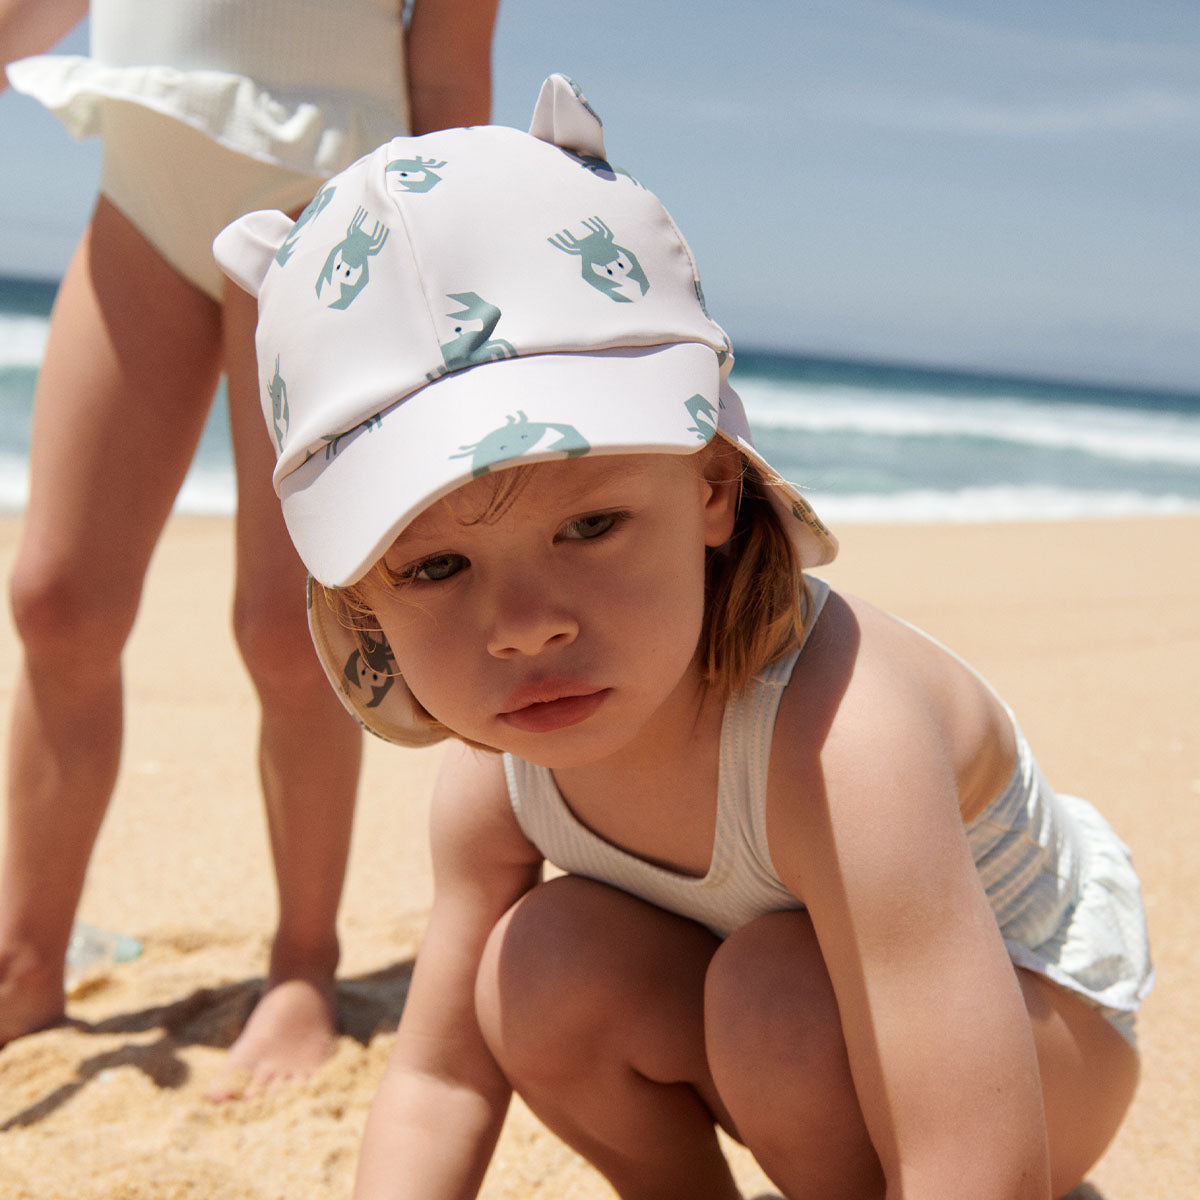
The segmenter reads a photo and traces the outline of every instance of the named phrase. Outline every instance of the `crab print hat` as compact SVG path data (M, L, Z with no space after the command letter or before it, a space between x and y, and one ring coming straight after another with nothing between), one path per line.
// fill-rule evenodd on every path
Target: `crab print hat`
M409 522L431 503L483 473L523 463L589 454L694 453L716 435L732 441L766 478L806 568L832 560L837 543L806 502L754 451L741 402L727 382L733 359L727 335L707 314L692 253L666 210L648 188L607 160L600 120L571 80L554 74L542 86L529 133L493 125L395 138L327 182L295 222L279 211L252 212L223 230L213 247L225 274L258 298L257 346L263 414L278 451L273 479L289 532L311 576L329 588L343 587L361 579ZM408 744L432 740L383 645L363 649L310 589L310 626L327 671L350 709L375 733Z

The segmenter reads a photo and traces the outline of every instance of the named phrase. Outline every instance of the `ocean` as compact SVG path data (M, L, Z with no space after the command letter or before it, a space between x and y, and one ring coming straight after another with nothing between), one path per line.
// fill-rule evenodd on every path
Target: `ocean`
M747 408L757 445L782 474L803 486L826 522L952 522L1158 515L1200 511L1200 392L1172 392L740 350L732 379ZM27 495L29 430L36 375L44 347L54 285L0 278L0 511L21 512ZM185 513L226 514L233 510L234 489L227 418L219 396L176 508Z

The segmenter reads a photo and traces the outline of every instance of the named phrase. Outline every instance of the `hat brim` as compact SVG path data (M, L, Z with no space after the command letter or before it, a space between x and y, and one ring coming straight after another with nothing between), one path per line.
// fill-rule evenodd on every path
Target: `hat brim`
M358 581L382 555L408 523L433 502L490 470L584 454L694 453L715 434L721 385L719 365L713 349L701 343L677 343L664 346L506 358L447 374L351 430L329 439L327 446L279 481L279 494L289 531L310 573L328 587L342 587Z

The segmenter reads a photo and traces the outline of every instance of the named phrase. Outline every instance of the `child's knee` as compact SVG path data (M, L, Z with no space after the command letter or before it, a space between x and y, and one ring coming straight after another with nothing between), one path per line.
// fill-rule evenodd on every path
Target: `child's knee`
M579 877L563 876L542 884L522 898L494 929L482 957L476 992L476 1009L481 1028L495 1057L514 1082L519 1078L544 1080L560 1069L577 1073L581 1063L628 1058L640 1014L668 1010L678 999L677 974L694 974L697 1026L703 973L715 940L703 928L609 886Z
M739 1136L774 1179L787 1182L796 1194L855 1196L883 1193L878 1163L865 1129L850 1070L836 999L809 917L800 910L764 915L730 935L715 956L706 981L705 1020L709 1065L717 1091L731 1116Z
M768 914L735 931L716 952L706 978L705 1023L709 1061L717 1087L741 1127L744 1119L737 1110L761 1097L779 1096L766 1080L804 1085L847 1073L844 1043L836 1001L809 917L801 911Z
M595 1037L595 1023L599 1017L595 1000L595 958L587 942L594 909L592 890L600 886L574 877L562 877L539 885L519 900L493 929L482 956L476 986L476 1011L482 1032L494 1056L513 1082L554 1070L558 1064L576 1061L582 1038Z

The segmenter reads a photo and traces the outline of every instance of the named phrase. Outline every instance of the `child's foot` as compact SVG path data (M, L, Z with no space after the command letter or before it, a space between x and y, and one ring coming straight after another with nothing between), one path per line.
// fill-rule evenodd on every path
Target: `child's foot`
M333 1054L336 1036L336 1013L335 990L332 980L320 984L307 979L288 979L268 986L255 1007L245 1027L231 1048L226 1062L206 1093L208 1099L218 1102L247 1097L259 1093L274 1083L308 1076Z
M0 1047L19 1037L45 1029L62 1021L65 1017L63 982L61 968L47 969L34 954L17 949L0 955Z

